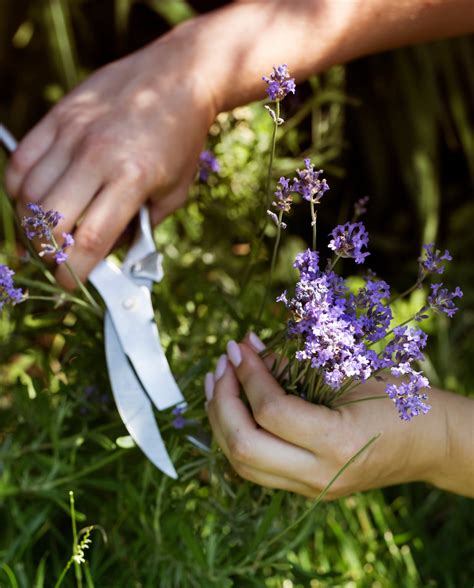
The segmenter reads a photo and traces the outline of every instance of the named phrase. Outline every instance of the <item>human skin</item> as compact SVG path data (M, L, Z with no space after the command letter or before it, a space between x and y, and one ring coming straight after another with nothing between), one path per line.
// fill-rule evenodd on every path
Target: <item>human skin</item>
M20 213L28 202L38 202L46 208L59 209L65 218L54 237L61 243L61 232L73 232L76 242L69 254L70 263L82 281L109 251L142 204L149 200L153 222L157 223L184 203L208 129L218 112L264 97L262 74L269 73L273 65L287 63L297 80L360 56L394 47L466 33L474 30L474 7L471 0L261 0L236 2L227 7L186 22L143 49L99 70L59 102L24 138L12 157L6 173L7 190L19 203ZM75 286L66 268L59 267L57 277L67 287Z
M325 499L330 500L356 492L405 482L424 481L443 489L474 498L474 400L436 389L429 390L430 411L408 422L400 420L396 409L384 392L384 383L371 380L357 388L335 408L314 405L297 396L286 394L258 354L264 345L253 335L240 344L229 342L227 356L222 356L215 374L206 375L207 412L217 442L233 467L241 477L266 487L283 489L313 498L319 495L337 474L372 438L377 437L328 489ZM352 402L373 396L385 396L385 398ZM248 402L244 402L241 390Z

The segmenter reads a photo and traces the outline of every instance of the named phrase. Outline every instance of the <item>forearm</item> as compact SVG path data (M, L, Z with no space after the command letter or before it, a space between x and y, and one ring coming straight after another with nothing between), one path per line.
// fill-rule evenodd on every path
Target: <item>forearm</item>
M445 452L434 456L432 471L427 480L439 488L467 496L474 497L474 400L455 394L433 390L431 395L432 399L433 410L442 414L439 424L439 431L432 431L441 435L444 429L446 435Z
M474 8L471 0L276 0L258 1L237 2L225 8L184 23L161 42L173 42L189 51L191 61L207 78L217 111L229 109L263 97L264 87L261 81L262 74L268 73L273 65L288 63L292 75L299 80L326 69L332 65L345 62L364 55L405 45L463 34L474 30Z

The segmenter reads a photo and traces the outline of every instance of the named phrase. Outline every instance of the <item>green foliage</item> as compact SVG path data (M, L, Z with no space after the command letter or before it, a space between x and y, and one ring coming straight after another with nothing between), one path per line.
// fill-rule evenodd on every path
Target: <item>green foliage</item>
M156 415L181 477L174 483L155 470L132 444L112 401L104 360L100 322L81 305L59 300L56 309L47 301L30 301L0 315L0 587L54 586L71 557L93 525L100 525L107 534L93 533L80 578L71 569L61 581L63 586L138 587L361 587L453 587L468 585L472 578L473 524L469 501L417 484L368 493L317 506L300 524L281 535L311 504L303 498L254 486L239 479L219 452L204 456L171 427L171 414ZM305 155L325 168L332 190L323 226L333 227L339 215L345 216L351 199L372 188L368 225L376 267L392 265L393 282L401 291L410 283L420 242L439 233L456 258L449 280L465 289L461 316L448 331L446 320L433 321L427 367L434 382L460 392L473 392L474 376L470 345L474 329L472 261L474 207L466 192L474 161L467 105L474 86L465 63L470 44L468 39L396 53L388 70L385 55L348 68L337 67L302 87L297 103L288 102L277 151L275 178L300 166ZM249 244L254 240L270 140L271 121L260 105L254 105L220 115L210 131L210 145L223 165L219 179L192 188L189 205L156 229L156 242L165 256L165 280L155 287L154 298L163 345L195 418L204 421L202 380L230 338L238 338L253 324L263 292L273 229L269 227L261 254L248 275ZM7 82L2 87L0 114L21 135L47 107L106 57L112 58L147 40L144 27L138 40L128 24L138 7L145 10L145 3L128 1L24 0L0 5L0 69ZM24 262L22 246L15 241L15 219L4 193L0 199L1 262L12 264L31 293L54 294L55 288L34 261ZM277 263L275 292L291 279L290 261L309 235L296 208ZM146 2L162 29L192 14L186 2ZM354 80L354 72L377 88L386 77L395 76L387 101L371 107L370 98ZM270 328L281 319L277 305L270 305L264 322ZM76 530L72 533L68 492L74 491ZM353 168L363 160L363 184ZM400 304L397 310L402 318L410 310ZM39 55L45 56L41 73L36 64ZM456 160L455 173L448 173L454 156ZM402 108L404 124L396 124ZM447 145L441 153L435 141Z

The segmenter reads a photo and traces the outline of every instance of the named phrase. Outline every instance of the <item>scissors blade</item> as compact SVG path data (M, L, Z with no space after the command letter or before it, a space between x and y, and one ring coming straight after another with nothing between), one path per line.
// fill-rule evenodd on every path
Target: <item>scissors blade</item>
M117 408L124 424L138 446L152 463L164 473L174 479L178 477L168 453L155 420L151 403L141 386L128 362L109 314L106 312L104 327L106 357L111 385Z
M98 290L105 302L116 332L125 354L129 359L147 394L157 408L162 410L183 402L184 398L173 376L160 342L158 329L155 322L150 292L146 287L140 287L126 277L119 268L110 261L106 260L99 263L88 278Z

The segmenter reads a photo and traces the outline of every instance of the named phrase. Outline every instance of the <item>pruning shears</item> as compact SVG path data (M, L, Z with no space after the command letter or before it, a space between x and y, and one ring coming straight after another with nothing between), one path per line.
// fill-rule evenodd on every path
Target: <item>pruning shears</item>
M148 210L145 205L140 208L138 216L138 226L133 243L130 247L121 266L111 259L102 260L90 274L89 279L104 301L106 308L104 323L104 344L110 381L117 408L124 424L137 445L156 467L168 476L177 479L177 474L163 440L154 416L153 406L160 411L175 406L181 411L186 410L186 402L174 378L162 347L155 319L151 296L152 283L163 280L162 256L156 249L150 223ZM209 451L210 437L196 422L185 420L189 430L186 438L203 451ZM0 123L0 142L10 154L16 149L17 143L9 131Z

